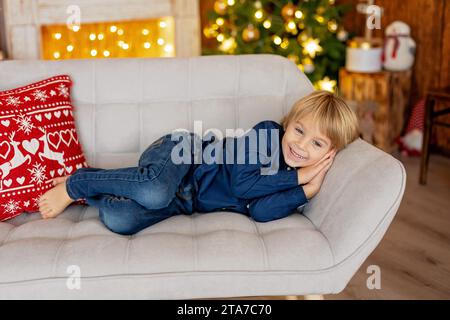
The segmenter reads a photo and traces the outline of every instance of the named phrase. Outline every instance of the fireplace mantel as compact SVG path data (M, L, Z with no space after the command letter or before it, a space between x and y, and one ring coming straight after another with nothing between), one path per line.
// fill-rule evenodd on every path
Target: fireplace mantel
M173 16L175 24L175 45L177 57L197 56L201 54L201 36L198 0L79 0L75 1L71 0L4 0L4 8L7 46L10 59L41 59L41 38L40 29L41 25L65 24L68 17L67 8L75 4L81 9L81 24L86 23L127 20L153 18Z

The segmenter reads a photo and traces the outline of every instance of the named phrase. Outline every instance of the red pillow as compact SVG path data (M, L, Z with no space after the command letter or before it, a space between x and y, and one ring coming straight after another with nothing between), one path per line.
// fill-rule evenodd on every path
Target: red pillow
M50 179L71 174L76 170L87 165L76 131L70 95L71 79L66 75L60 75L15 89L0 92L0 221L12 218L24 212L38 211L38 200L40 196L52 187Z

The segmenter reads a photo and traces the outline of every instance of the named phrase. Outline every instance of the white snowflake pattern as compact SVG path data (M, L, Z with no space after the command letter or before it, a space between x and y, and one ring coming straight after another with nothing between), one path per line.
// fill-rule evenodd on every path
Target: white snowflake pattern
M44 102L48 97L45 91L46 90L41 90L37 89L31 94L33 95L35 100L38 100Z
M32 122L31 120L31 116L27 116L23 114L20 114L18 119L14 119L14 120L19 126L19 130L21 130L25 132L27 134L29 134L34 127L35 127Z
M51 96L55 96L56 94L57 93L53 90L51 90L50 93Z
M30 97L26 96L24 97L24 101L31 101Z
M35 163L32 169L27 169L31 174L32 175L31 182L35 182L39 185L43 183L46 178L45 172L46 168L46 166L41 166L43 165L39 163Z
M19 202L20 201L15 201L12 199L10 199L7 203L2 205L4 207L4 211L8 214L14 214L20 209Z
M63 98L67 98L69 96L69 92L68 87L64 86L65 85L61 83L57 88L59 91L59 95L65 97Z
M21 104L23 103L21 102L19 97L10 96L5 100L7 105L8 106L12 105L12 106L16 107Z
M23 206L25 207L29 207L30 203L30 202L28 199L27 201L23 201Z
M39 194L38 196L32 199L34 204L34 206L39 206L40 196L41 198L42 194Z

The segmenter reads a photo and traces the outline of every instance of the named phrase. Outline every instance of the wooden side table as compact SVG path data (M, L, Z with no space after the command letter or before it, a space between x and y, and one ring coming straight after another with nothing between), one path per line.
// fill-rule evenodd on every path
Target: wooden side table
M425 109L424 134L422 149L420 172L419 183L425 185L427 181L427 173L429 160L431 135L433 127L440 126L450 128L450 123L436 118L441 117L447 114L450 114L450 87L442 89L437 90L433 89L427 92ZM434 109L437 103L443 104L439 111Z
M396 150L397 146L394 141L402 132L405 119L405 112L406 108L409 103L411 86L411 70L400 72L383 71L375 73L364 73L350 72L342 68L339 75L340 80L340 84L339 88L340 94L355 111L358 115L361 131L362 138L368 142L389 153Z

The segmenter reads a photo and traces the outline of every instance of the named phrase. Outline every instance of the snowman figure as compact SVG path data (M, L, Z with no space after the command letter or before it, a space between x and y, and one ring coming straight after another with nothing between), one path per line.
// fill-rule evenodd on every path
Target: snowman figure
M415 41L410 36L410 27L405 23L401 21L396 21L387 26L385 33L386 37L385 38L384 49L382 58L384 69L392 71L402 71L410 69L414 64L416 45Z

